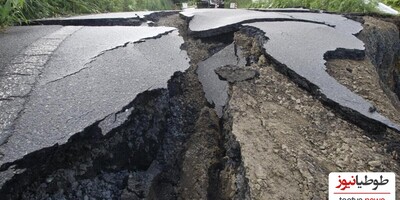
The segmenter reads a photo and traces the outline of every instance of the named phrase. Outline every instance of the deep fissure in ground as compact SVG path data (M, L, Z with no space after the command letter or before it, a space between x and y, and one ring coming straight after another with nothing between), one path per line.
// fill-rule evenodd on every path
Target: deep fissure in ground
M204 192L198 195L211 198L220 198L222 191L212 188L221 186L220 179L216 177L224 166L222 159L225 154L222 133L223 122L216 116L214 111L206 101L200 84L195 73L196 63L221 49L232 41L233 33L212 38L198 40L185 37L187 42L182 48L187 49L191 58L191 67L185 72L176 72L168 83L168 88L147 91L137 96L131 104L125 108L133 111L123 124L103 135L98 121L81 132L76 134L65 144L60 146L56 145L33 153L26 156L21 160L3 166L3 170L10 168L19 173L5 184L0 192L0 196L5 199L144 199L164 199L191 198L193 188L189 188L180 181L181 177L190 177L193 172L193 166L189 166L189 171L185 171L184 164L190 163L194 165L204 161L197 157L193 162L183 159L189 150L203 151L190 147L190 141L196 144L200 141L207 142L211 140L216 141L215 145L208 146L215 152L207 159L213 161L202 166L209 178L203 180L203 184L196 186ZM173 25L180 27L181 35L185 34L187 24L175 14ZM231 161L229 168L235 170L240 164L240 160ZM203 132L215 133L209 135ZM209 155L196 152L200 155Z
M137 96L128 107L133 111L125 122L104 135L99 127L100 121L95 123L81 132L76 134L64 145L50 147L28 155L21 160L6 166L2 170L9 167L14 168L18 174L0 190L0 196L6 199L201 199L250 199L250 191L242 162L240 145L231 131L233 122L229 107L225 108L223 117L219 118L206 99L196 73L196 65L233 42L241 48L245 49L244 54L248 65L273 61L266 59L261 49L264 39L255 29L245 29L236 33L229 33L209 38L193 38L187 35L188 24L176 14L155 20L157 25L176 26L185 40L182 49L187 51L191 60L191 67L184 72L176 72L168 83L168 88L147 91ZM382 142L391 144L388 148L395 148L398 143L391 142L386 138ZM243 39L243 35L250 37Z

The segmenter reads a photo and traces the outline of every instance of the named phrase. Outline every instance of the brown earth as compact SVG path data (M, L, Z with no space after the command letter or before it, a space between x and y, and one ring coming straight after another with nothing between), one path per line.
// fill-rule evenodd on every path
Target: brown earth
M232 133L240 144L246 176L249 180L250 193L251 199L326 199L328 194L328 176L330 172L350 171L375 171L400 172L398 152L393 146L399 146L400 140L398 133L390 132L378 135L374 133L365 131L343 119L333 110L324 106L321 102L299 87L285 76L279 73L274 65L264 63L265 57L261 56L261 62L249 67L260 72L260 77L254 80L231 84L229 105L225 112L230 114L233 119ZM361 61L347 60L332 60L327 63L328 70L338 81L374 104L383 115L398 123L400 120L396 98L389 98L382 88L382 82L374 65L367 58ZM247 54L254 51L256 43L253 38L248 39L244 36L235 35L237 43L245 47ZM397 190L400 190L400 179L397 177ZM391 97L396 97L391 93Z
M217 134L216 120L212 110L204 109L201 115L209 117L197 121L198 131L188 141L183 163L180 185L181 199L240 199L328 199L328 176L330 172L369 171L383 171L400 173L400 139L397 132L389 131L380 134L366 131L347 121L338 113L323 104L309 93L299 87L287 77L276 70L277 66L267 60L261 47L262 42L259 37L250 37L244 33L236 32L233 38L234 42L242 48L243 56L253 61L252 65L247 67L259 72L260 76L256 79L230 84L229 95L230 99L224 111L223 127L219 127L221 133ZM381 65L373 64L370 57L360 61L350 60L330 60L327 64L327 71L341 83L373 104L379 112L395 122L400 123L399 104L398 98L394 93L394 82L395 67L390 62L394 62L398 53L394 52L391 59L386 57L379 60ZM224 45L213 42L207 43L203 40L186 37L186 27L180 25L180 30L186 39L186 43L193 66L212 55L211 49L217 49ZM393 24L383 23L375 18L365 17L364 32L360 33L360 39L366 39L377 33L383 32L380 39L390 43L386 33L393 31ZM229 154L235 147L240 154L236 164L228 164L237 158ZM373 53L373 47L383 41L367 41L368 51ZM171 21L178 21L175 15L164 19L161 24L171 25ZM210 173L217 164L223 169L218 173ZM215 147L218 138L223 145L219 151ZM397 177L397 190L400 190L400 178ZM390 77L391 79L382 81L382 77ZM222 155L221 161L215 158Z

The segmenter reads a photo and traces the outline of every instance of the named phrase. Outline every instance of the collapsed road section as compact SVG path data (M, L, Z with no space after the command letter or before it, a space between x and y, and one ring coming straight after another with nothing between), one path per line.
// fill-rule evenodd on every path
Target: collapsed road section
M327 175L333 171L383 171L400 172L399 101L392 89L394 84L388 86L381 76L396 77L396 73L400 46L398 29L386 28L381 24L395 25L368 17L353 16L358 22L337 15L305 10L266 10L260 11L203 9L152 15L152 27L108 27L107 16L116 21L133 13L78 17L87 19L94 18L100 27L64 27L74 31L64 36L62 43L49 50L48 57L42 64L29 92L23 98L25 102L11 126L0 133L0 195L6 199L324 199L328 196ZM390 47L387 51L393 56L378 60L374 43ZM150 12L135 15L144 25L151 15ZM379 63L384 63L388 69L383 70ZM383 41L394 41L396 45Z

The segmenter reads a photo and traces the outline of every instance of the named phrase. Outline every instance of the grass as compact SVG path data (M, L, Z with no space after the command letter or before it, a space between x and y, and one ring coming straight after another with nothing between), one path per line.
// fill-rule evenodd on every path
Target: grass
M28 19L35 19L48 17L67 16L79 14L111 12L146 10L168 10L176 8L173 0L0 0L0 27L20 23L25 21Z
M312 9L318 9L335 12L344 12L348 13L351 12L355 12L359 13L360 12L364 13L371 12L376 12L375 6L377 5L377 0L370 0L370 3L366 4L364 0L258 0L255 4L250 0L232 0L228 2L237 2L239 7L246 8L287 8L300 7ZM390 1L400 1L398 0L387 0Z
M253 4L251 0L225 0L225 5L228 9L230 5L230 3L236 3L238 7L239 8L251 8Z
M2 28L7 25L10 24L17 22L21 23L22 22L27 20L21 11L26 1L22 0L0 0L0 28Z
M382 2L388 5L389 5L395 9L399 11L400 11L400 0L383 0Z
M148 10L159 10L172 9L174 5L171 0L26 0L26 5L22 11L26 16L27 18L32 19L47 17L60 16L88 13L113 12L127 11Z

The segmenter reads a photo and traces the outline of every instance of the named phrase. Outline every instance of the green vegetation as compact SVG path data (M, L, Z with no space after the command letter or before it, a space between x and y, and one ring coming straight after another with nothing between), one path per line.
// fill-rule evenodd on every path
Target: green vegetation
M166 10L175 9L176 7L174 3L178 3L180 0L171 1L173 0L0 0L0 26L9 25L26 21L26 19L35 19L49 17L66 16L80 14L90 13L113 12L147 10Z
M88 13L111 12L129 11L142 10L153 10L172 9L173 5L172 1L158 0L25 0L25 5L22 11L27 18L31 19L47 17L60 16Z
M234 3L236 3L239 9L240 8L249 8L254 7L252 1L250 0L225 0L225 6L229 8L231 2Z
M400 0L383 0L382 2L393 7L393 8L399 10L400 12Z
M26 19L21 11L24 6L25 1L23 0L0 0L0 28L4 27L6 25L11 24L16 22L20 22L20 23Z
M280 8L301 7L313 9L320 9L335 12L376 12L375 7L378 1L372 0L366 5L364 0L260 0L253 4L251 0L231 0L229 2L237 2L239 7L250 8ZM398 0L390 0L393 1L400 1Z

